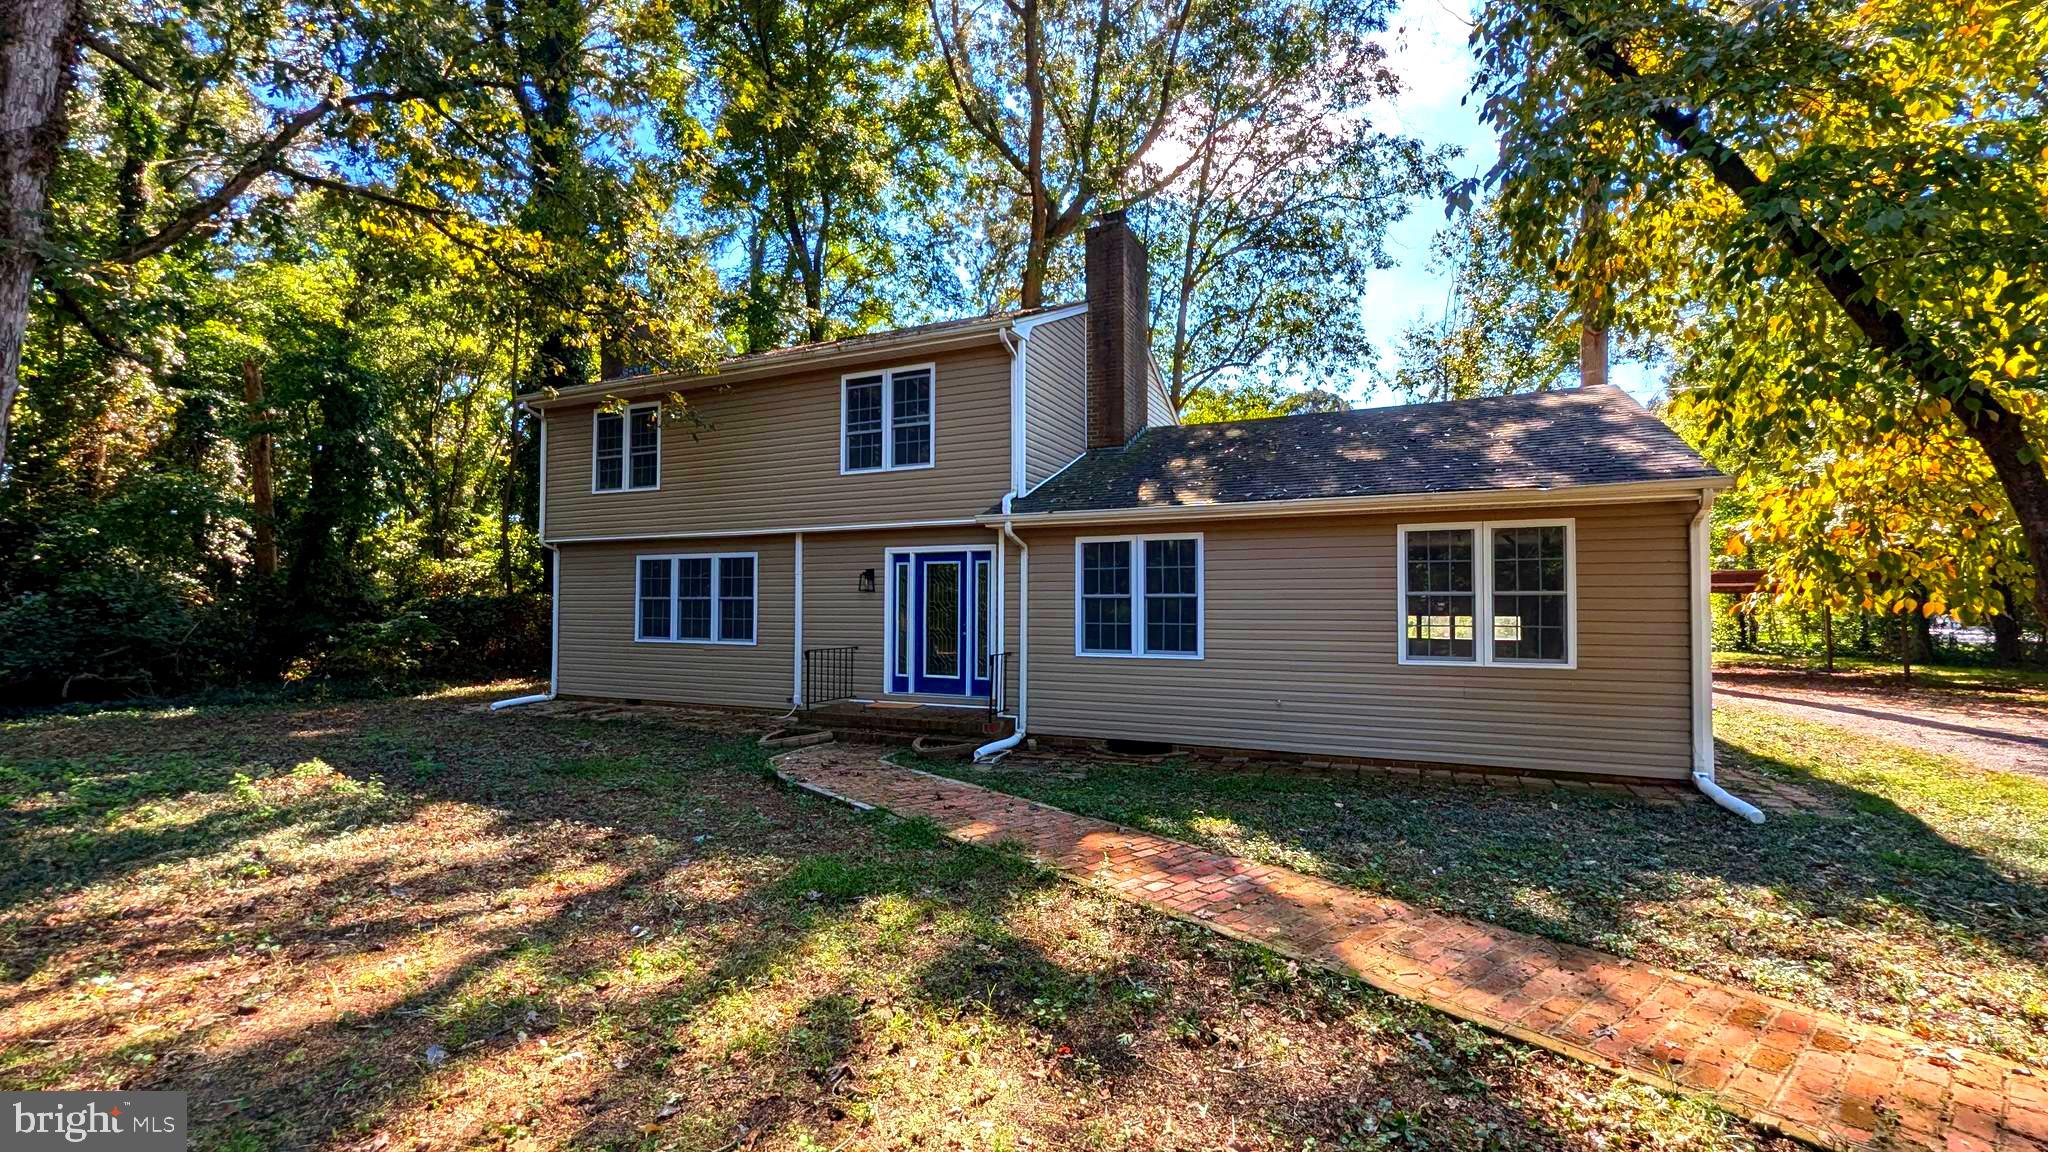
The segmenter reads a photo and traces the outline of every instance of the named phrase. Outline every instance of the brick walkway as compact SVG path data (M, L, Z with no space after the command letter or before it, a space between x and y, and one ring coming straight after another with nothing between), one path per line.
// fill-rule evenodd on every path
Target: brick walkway
M1926 1148L1957 1152L2048 1152L2048 1079L1986 1054L1929 1045L1904 1033L1811 1011L1748 991L1477 922L1430 912L1288 871L1117 826L984 788L883 763L874 749L826 744L782 755L777 771L790 782L859 806L929 817L955 839L974 843L1017 842L1060 871L1235 938L1254 941L1298 960L1331 968L1512 1037L1670 1089L1711 1094L1727 1110L1813 1143L1846 1148Z

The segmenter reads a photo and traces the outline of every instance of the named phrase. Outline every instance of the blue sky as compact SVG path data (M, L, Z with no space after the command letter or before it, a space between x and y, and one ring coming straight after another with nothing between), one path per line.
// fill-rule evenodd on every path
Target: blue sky
M1376 118L1383 128L1411 135L1430 145L1453 144L1464 151L1453 165L1458 177L1483 175L1495 159L1497 148L1493 133L1478 121L1477 106L1462 103L1471 79L1469 4L1462 0L1402 0L1384 38L1392 67L1406 88L1391 109L1382 108ZM1368 330L1379 349L1381 366L1390 372L1398 362L1396 351L1399 332L1417 316L1439 316L1449 303L1449 280L1429 271L1430 242L1447 221L1441 202L1416 201L1407 217L1391 230L1386 247L1399 266L1375 275L1362 301ZM1662 377L1638 364L1615 364L1610 379L1645 402L1662 391ZM1366 404L1393 403L1398 397L1383 389L1373 392L1370 381L1361 379L1352 398Z

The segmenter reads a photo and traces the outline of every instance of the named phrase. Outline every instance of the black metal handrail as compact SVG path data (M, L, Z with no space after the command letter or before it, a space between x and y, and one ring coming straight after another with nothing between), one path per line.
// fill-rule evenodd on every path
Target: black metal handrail
M803 706L807 709L854 698L855 664L859 646L846 646L810 649L803 652Z
M1007 687L1010 676L1010 661L1013 653L997 651L987 654L989 688L987 698L989 720L994 721L1005 708L1008 694Z

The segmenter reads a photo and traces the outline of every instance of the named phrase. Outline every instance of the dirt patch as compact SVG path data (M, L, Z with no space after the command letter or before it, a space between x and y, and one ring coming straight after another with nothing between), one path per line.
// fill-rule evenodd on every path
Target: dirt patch
M1843 731L1959 758L1981 768L2024 773L2048 780L2048 706L2036 693L1908 687L1893 676L1846 674L1839 677L1807 672L1748 669L1718 670L1715 676L1716 694L1829 725Z

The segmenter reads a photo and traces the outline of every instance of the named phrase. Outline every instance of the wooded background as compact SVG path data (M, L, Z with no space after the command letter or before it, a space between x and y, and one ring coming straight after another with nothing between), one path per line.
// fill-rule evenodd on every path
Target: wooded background
M0 689L10 704L246 685L334 686L535 671L546 663L535 427L513 397L630 368L707 368L722 356L1078 296L1080 231L1101 210L1128 209L1153 254L1155 356L1190 421L1340 406L1374 383L1418 401L1569 384L1587 331L1669 380L1668 419L1742 483L1715 516L1724 562L1771 572L1753 611L2031 624L2042 616L2048 485L2039 456L2048 231L2048 13L2022 0L1703 6L1671 0L1489 0L1474 6L1475 99L1501 138L1501 160L1481 181L1453 182L1450 155L1378 125L1402 79L1387 69L1385 0L928 0L17 0L0 21ZM1434 257L1455 286L1449 309L1411 325L1392 363L1375 358L1360 306L1392 221L1450 208Z

